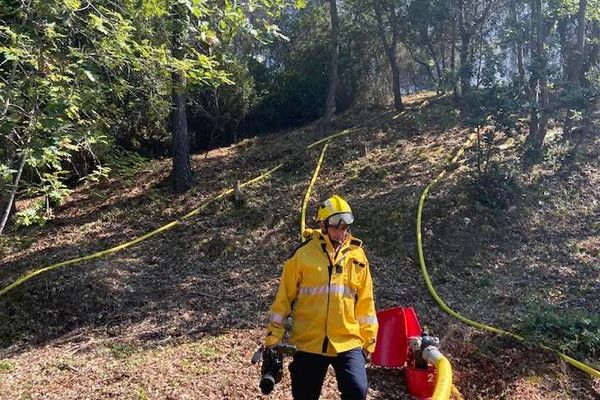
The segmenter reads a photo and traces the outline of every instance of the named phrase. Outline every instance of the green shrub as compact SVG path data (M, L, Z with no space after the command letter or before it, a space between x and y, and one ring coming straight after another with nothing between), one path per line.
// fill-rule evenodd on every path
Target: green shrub
M482 176L478 179L474 178L470 184L469 189L469 194L472 200L485 207L494 210L506 210L521 196L522 189L518 180L513 172L497 164L493 164L486 174Z
M576 358L585 359L595 362L596 366L600 366L600 315L579 311L569 311L553 309L548 306L531 306L527 318L522 322L519 331L531 342L540 342L548 345Z

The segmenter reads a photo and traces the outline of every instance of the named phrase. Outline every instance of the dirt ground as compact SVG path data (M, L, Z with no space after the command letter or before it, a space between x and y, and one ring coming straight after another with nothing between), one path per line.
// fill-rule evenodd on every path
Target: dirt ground
M244 182L283 160L287 163L269 179L246 188L242 205L226 199L212 203L207 209L173 229L120 253L42 274L0 298L0 399L259 399L259 370L249 360L262 339L268 309L277 289L281 265L298 242L300 205L321 149L304 150L305 146L316 139L310 126L306 128L248 140L192 158L197 180L193 190L179 197L170 192L168 181L170 160L151 161L134 174L121 174L94 186L79 187L45 227L10 230L0 249L0 287L6 286L27 271L115 246L170 222L240 181ZM424 253L434 286L449 307L474 320L527 336L526 345L469 327L442 312L429 295L419 269L415 241L415 216L420 193L470 134L449 98L414 97L402 115L386 110L355 110L336 119L333 131L358 126L356 133L332 141L309 205L309 226L318 200L340 192L350 201L357 218L352 232L363 240L371 263L378 309L401 306L414 306L425 329L442 340L441 349L453 365L455 385L464 399L549 400L599 400L600 382L564 363L554 354L540 350L534 344L544 342L599 369L600 365L600 138L593 134L574 145L553 131L548 136L546 158L534 166L522 166L523 134L497 135L489 176L478 180L476 147L467 150L463 164L452 166L450 176L432 189L423 214ZM369 366L370 399L408 399L402 371ZM289 374L269 398L290 400ZM339 399L333 375L328 376L321 399Z

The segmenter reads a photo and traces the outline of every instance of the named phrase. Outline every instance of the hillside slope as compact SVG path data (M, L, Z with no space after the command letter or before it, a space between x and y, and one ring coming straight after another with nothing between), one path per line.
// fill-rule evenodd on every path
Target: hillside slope
M261 342L267 311L276 291L281 265L298 241L300 206L320 149L304 150L315 139L310 126L295 131L251 139L192 159L198 182L189 193L177 197L168 190L169 159L149 163L141 170L94 186L78 188L48 226L9 232L0 255L0 288L28 270L114 246L175 219L239 181L246 181L284 159L291 160L269 179L246 189L244 206L223 199L175 229L112 256L61 269L39 276L0 299L0 399L112 399L259 399L257 368L248 363L254 349ZM600 136L584 137L576 147L551 131L547 158L539 164L525 169L520 161L524 136L498 137L492 172L476 184L477 154L473 147L466 152L464 163L433 190L424 210L425 255L435 288L450 307L474 319L522 334L534 341L542 340L600 368ZM466 327L440 311L427 292L418 268L415 244L415 216L418 199L425 186L446 164L449 156L463 144L469 132L460 122L459 113L449 98L410 98L411 108L400 116L390 111L354 111L339 117L333 125L336 130L357 126L359 132L332 141L311 199L308 215L312 217L318 200L339 192L349 200L357 217L353 233L364 240L372 266L377 308L413 305L428 331L442 338L442 347L455 369L455 382L465 399L597 399L600 395L600 382L563 363L554 355ZM404 385L400 372L370 368L370 399L404 399ZM291 399L288 376L270 398ZM331 375L327 381L322 399L338 399Z

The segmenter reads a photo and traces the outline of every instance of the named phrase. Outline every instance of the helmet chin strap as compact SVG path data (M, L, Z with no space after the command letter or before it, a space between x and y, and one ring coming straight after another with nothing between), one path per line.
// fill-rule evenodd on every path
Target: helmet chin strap
M343 237L342 241L338 241L331 238L328 233L328 229L330 225L327 220L325 221L324 222L324 230L323 232L324 234L329 236L329 239L334 248L336 248L340 246L346 238L348 234L349 233L345 232Z

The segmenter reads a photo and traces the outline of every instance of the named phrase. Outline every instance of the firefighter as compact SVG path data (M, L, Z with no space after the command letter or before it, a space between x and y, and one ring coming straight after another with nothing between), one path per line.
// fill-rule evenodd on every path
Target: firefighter
M298 348L289 367L294 400L318 400L329 364L333 366L342 400L364 400L368 391L366 364L375 348L378 327L375 310L371 277L368 262L360 240L352 236L348 230L354 219L350 206L342 197L335 195L323 202L318 209L317 218L319 229L308 230L309 238L298 247L284 265L278 291L272 307L265 343L266 347L278 345L284 336L286 318L291 314L292 324L289 342Z

